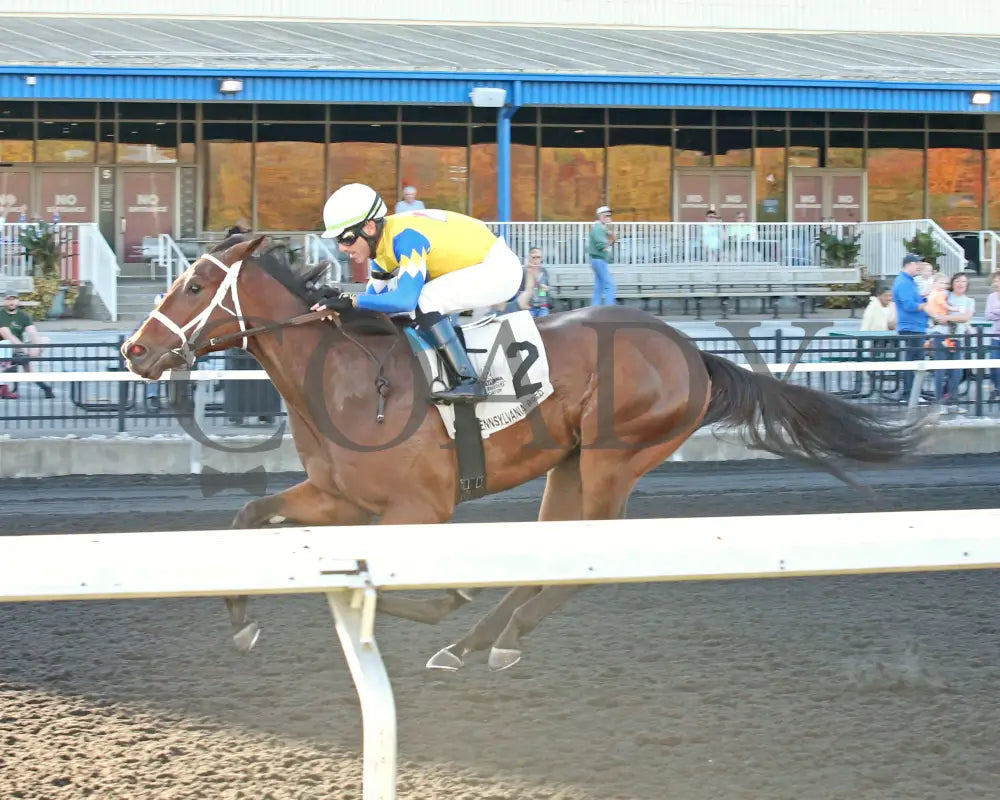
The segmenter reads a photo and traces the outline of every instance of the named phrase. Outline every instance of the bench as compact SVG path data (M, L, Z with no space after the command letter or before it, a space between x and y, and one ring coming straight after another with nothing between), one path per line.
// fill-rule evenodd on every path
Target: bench
M869 297L869 292L862 290L830 290L829 284L850 284L859 282L858 270L820 267L732 266L705 265L693 269L689 263L682 268L667 264L652 264L639 267L610 266L617 288L617 298L621 300L641 300L646 309L655 300L662 315L664 300L675 299L684 300L684 313L689 314L689 303L694 301L697 319L702 319L702 301L707 298L719 299L722 309L722 319L728 318L729 302L735 300L735 312L739 313L739 300L754 299L761 301L761 313L765 313L768 303L774 318L778 318L778 299L791 296L799 300L801 316L806 316L806 305L811 303L813 311L817 300L828 297ZM592 268L576 265L546 265L554 299L572 308L577 304L584 305L592 296L594 277ZM854 316L855 306L851 303L850 316Z

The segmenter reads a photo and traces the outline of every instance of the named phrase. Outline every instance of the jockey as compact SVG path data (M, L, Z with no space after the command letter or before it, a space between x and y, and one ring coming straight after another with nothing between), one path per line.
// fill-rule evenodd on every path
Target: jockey
M370 265L371 277L363 294L343 293L325 300L322 305L336 311L354 308L393 314L412 314L420 328L427 331L458 379L450 391L433 392L433 398L448 401L474 401L486 398L485 389L458 338L448 314L505 303L517 294L523 274L520 261L502 239L492 234L483 222L455 212L436 210L417 210L389 215L385 203L375 190L360 183L345 184L327 199L324 209L325 238L335 238L339 247L356 264Z

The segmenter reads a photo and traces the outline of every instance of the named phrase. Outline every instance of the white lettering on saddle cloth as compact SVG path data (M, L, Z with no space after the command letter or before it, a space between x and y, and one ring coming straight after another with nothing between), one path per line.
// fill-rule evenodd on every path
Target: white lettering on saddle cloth
M483 439L523 419L553 392L544 345L529 311L524 310L499 316L484 326L464 328L463 332L471 362L484 381L488 399L475 404ZM428 348L422 350L421 361L432 392L447 388L447 376L436 352ZM455 437L455 414L453 405L436 404L451 438Z

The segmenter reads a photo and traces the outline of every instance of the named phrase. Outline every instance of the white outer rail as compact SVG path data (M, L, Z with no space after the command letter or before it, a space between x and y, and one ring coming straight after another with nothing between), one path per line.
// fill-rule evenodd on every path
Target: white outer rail
M364 800L395 800L397 759L396 716L392 688L373 633L377 591L570 583L585 584L762 578L1000 568L1000 509L906 512L790 516L386 526L378 528L289 528L184 532L0 536L0 602L182 597L246 594L325 593L361 703L364 731ZM442 559L439 552L459 554Z

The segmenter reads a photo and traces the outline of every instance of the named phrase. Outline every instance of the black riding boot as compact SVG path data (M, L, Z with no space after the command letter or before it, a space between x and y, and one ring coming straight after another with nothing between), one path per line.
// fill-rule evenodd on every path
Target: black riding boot
M444 357L457 378L456 385L449 390L432 392L432 399L448 402L473 402L487 398L485 388L479 379L471 362L448 317L443 317L426 329L431 336L438 350Z

